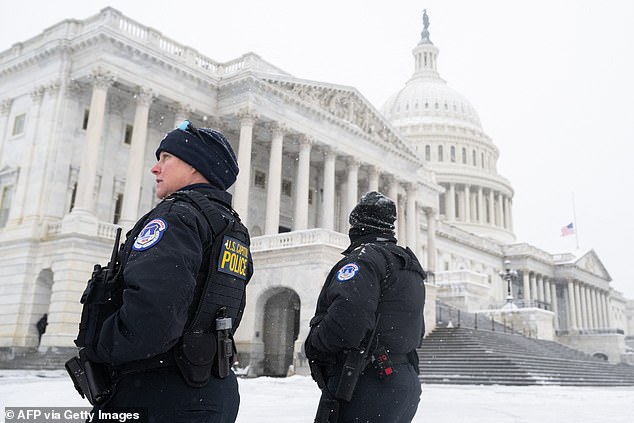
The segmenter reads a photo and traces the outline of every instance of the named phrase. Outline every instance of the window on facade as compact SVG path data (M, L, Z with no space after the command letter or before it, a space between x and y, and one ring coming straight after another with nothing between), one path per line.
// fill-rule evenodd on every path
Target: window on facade
M484 168L485 168L485 158L484 153L481 153L481 167Z
M22 113L22 114L18 115L14 118L14 122L13 126L12 133L13 136L22 134L24 132L25 124L26 114Z
M6 186L2 188L0 200L0 228L6 226L8 220L10 208L12 200L13 188L12 186Z
M426 145L425 148L425 159L426 161L430 161L431 159L431 147L430 145Z
M462 162L463 164L467 164L467 152L466 148L463 147L462 150Z
M476 161L477 163L477 157L476 152L474 149L472 152L472 162L473 166L476 166L477 165Z
M123 201L123 194L119 193L116 197L114 212L113 218L113 222L114 224L118 224L120 220L121 216L121 212Z
M130 145L131 143L133 131L133 125L129 124L126 124L125 128L124 137L124 143Z
M292 183L290 180L286 179L285 178L282 182L281 190L283 195L289 196L289 198L292 194Z
M256 170L254 173L254 186L258 188L264 189L266 186L266 175L264 172Z
M450 151L450 158L451 162L456 162L456 151L455 146L451 146Z
M84 112L82 125L82 129L85 130L87 129L88 125L89 116L90 112L89 109L85 109Z
M442 162L443 160L443 146L441 145L439 146L438 147L438 161Z

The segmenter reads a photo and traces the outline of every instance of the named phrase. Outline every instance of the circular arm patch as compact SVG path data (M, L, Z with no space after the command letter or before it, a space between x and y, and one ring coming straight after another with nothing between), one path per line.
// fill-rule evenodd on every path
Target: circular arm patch
M156 218L147 223L140 232L135 241L132 249L135 251L143 251L148 249L157 244L161 239L168 226L164 220L160 218Z

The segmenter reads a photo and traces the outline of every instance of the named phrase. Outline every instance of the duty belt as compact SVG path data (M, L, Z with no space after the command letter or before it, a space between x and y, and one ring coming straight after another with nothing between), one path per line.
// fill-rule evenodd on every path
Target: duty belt
M113 380L115 380L128 375L166 367L177 366L171 349L168 351L147 359L126 363L116 366L111 366L111 375Z

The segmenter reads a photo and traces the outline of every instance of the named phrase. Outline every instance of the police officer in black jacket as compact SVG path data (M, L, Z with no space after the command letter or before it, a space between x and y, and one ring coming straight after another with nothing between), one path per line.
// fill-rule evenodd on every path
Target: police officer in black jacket
M156 178L156 195L164 200L140 219L129 233L121 250L119 280L123 284L122 307L103 322L96 347L82 349L83 356L93 362L106 364L111 371L114 394L106 403L96 406L94 411L109 412L139 410L142 418L152 422L234 422L238 413L239 397L236 377L231 371L220 376L216 364L210 376L205 374L218 351L214 322L209 323L203 334L192 329L199 307L216 314L222 311L230 327L224 331L231 336L239 324L245 304L245 287L252 274L248 232L231 206L231 196L226 190L235 182L238 170L235 154L223 134L213 129L194 127L188 120L166 135L156 152L157 162L150 170ZM201 306L201 295L209 278L207 298L216 298L209 304ZM217 300L219 279L223 281L225 299Z
M321 291L305 348L306 355L311 362L311 370L322 391L322 401L338 402L338 422L404 423L411 421L416 412L421 392L416 351L424 334L424 329L425 273L411 249L397 246L394 231L396 208L393 201L378 192L369 192L364 195L350 214L350 246L342 253L346 256L333 267ZM336 397L337 389L342 378L342 368L350 352L356 350L367 351L369 364L365 365L349 402ZM319 413L316 421L334 421L334 416L320 420ZM331 414L334 407L328 404Z

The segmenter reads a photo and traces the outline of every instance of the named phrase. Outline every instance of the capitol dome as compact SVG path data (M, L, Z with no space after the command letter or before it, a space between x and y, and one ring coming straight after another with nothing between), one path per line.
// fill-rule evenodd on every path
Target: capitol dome
M429 167L436 174L436 181L446 189L440 199L439 212L448 223L475 234L507 243L515 240L512 225L512 200L514 192L508 180L497 173L498 149L483 129L477 111L465 97L448 86L437 70L437 58L440 50L431 42L428 29L429 20L425 10L423 17L424 28L420 40L413 50L414 72L403 88L389 98L381 109L387 119L403 136L409 140L414 148L426 161Z
M480 119L475 109L465 97L447 85L445 81L440 78L432 78L415 74L400 91L389 98L384 105L382 112L390 121L399 126L403 126L428 123L444 123L452 125L465 125L477 130L482 131Z
M415 62L415 70L413 75L403 88L387 100L382 108L382 113L395 125L400 127L431 123L437 123L463 126L481 132L482 126L477 111L465 97L447 85L446 81L440 77L436 67L439 50L430 40L428 31L429 21L425 12L424 19L425 26L418 44L413 51Z

